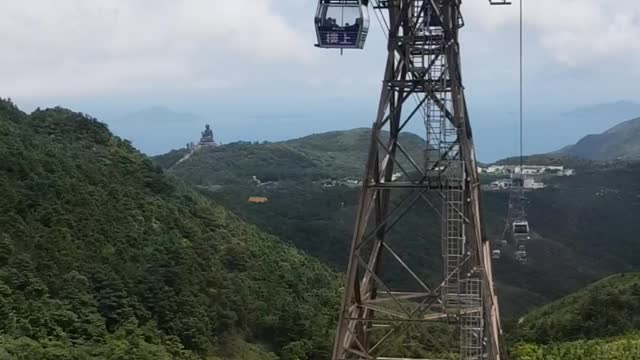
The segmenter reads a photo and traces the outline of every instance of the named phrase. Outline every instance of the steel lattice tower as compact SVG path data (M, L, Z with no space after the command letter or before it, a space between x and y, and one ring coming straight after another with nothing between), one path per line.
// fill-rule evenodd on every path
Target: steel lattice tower
M480 186L472 137L462 83L458 33L463 24L460 8L461 0L391 0L377 2L377 9L388 10L388 57L376 121L373 126L359 208L356 217L342 304L332 360L353 359L415 359L405 342L416 331L429 340L429 346L437 358L473 360L502 358L500 346L501 331L492 271L490 246L481 228L480 203ZM409 212L418 212L421 219L441 218L442 263L443 275L440 280L427 279L417 273L415 265L425 261L420 255L402 250L402 232L397 231ZM404 144L406 128L416 122L424 123L427 146L422 154L412 154ZM456 346L439 340L438 322L456 328ZM398 275L390 277L389 268L405 277L405 281L398 281Z

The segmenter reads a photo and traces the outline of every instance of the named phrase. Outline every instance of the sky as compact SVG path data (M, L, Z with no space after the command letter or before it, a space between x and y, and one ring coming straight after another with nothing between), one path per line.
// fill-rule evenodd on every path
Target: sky
M9 97L26 110L59 105L94 115L109 124L116 134L129 138L144 151L151 154L161 153L196 139L204 123L211 123L219 141L254 140L281 140L329 130L371 126L379 96L386 49L383 33L374 19L365 51L336 52L315 48L313 22L316 0L56 0L0 1L0 42L4 49L0 61L0 97ZM601 118L586 122L562 115L576 108L624 100L640 102L640 4L635 0L617 0L614 7L610 0L523 0L525 19L524 44L525 152L534 153L555 150L591 132L599 132L626 118ZM490 7L487 0L464 0L462 9L466 24L461 33L463 77L480 160L489 161L513 154L518 150L518 0L511 6ZM157 118L146 118L140 114L160 114Z

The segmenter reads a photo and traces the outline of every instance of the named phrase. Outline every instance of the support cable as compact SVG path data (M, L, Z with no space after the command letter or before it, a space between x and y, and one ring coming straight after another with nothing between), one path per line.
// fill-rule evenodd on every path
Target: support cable
M521 180L524 181L523 172L524 159L523 148L523 0L520 0L519 37L519 74L520 78L519 83L520 88L519 113L520 149L520 164ZM522 186L522 191L524 194L524 186Z

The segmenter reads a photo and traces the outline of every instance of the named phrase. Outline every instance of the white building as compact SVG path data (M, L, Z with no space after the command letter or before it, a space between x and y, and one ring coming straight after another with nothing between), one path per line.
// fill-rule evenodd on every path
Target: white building
M545 171L554 172L560 172L564 171L564 166L545 166Z
M521 166L511 166L510 169L515 173L521 173L527 175L535 175L550 174L550 175L554 174L560 176L564 175L564 166L554 166L532 165L524 165L521 170Z
M505 172L505 166L492 165L487 168L486 167L486 172L490 174L501 174Z
M501 179L492 182L487 189L494 190L506 190L512 187L513 179ZM523 185L525 189L530 190L535 190L544 188L547 186L542 182L538 182L535 178L529 177L524 179Z
M478 171L483 174L496 175L521 174L531 176L541 175L550 176L570 176L575 175L575 171L572 169L568 169L560 165L525 165L521 167L518 165L493 165L486 167L478 167Z
M545 188L546 186L545 184L541 182L537 182L534 178L525 178L524 181L523 185L525 189L532 189L532 190Z
M510 188L512 183L512 179L501 179L499 180L493 181L490 185L490 189L495 190L505 190Z

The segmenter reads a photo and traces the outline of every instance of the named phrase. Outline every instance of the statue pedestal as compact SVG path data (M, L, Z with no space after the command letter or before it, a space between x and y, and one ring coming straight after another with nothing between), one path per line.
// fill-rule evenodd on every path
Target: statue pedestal
M210 125L206 125L205 129L206 130L201 133L202 136L199 143L200 146L215 146L214 135L212 130L211 129Z
M216 145L214 141L213 136L208 136L206 137L202 137L200 140L199 145L204 146L214 146Z

